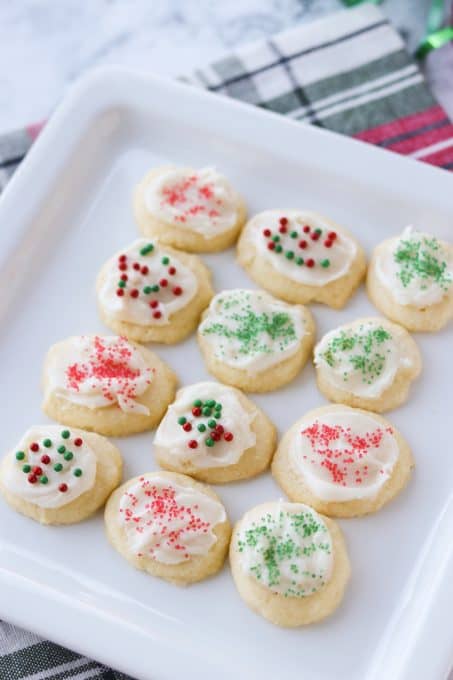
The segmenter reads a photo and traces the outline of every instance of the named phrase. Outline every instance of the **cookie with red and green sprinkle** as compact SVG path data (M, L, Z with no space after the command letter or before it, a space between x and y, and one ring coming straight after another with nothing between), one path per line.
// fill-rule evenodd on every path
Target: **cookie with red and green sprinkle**
M70 524L84 520L99 509L120 482L122 473L122 459L119 450L101 435L59 425L43 425L30 428L22 437L13 450L5 456L0 465L0 491L7 503L17 511L43 524Z
M292 303L305 304L312 302L320 302L337 309L344 306L364 277L366 266L364 251L352 234L324 217L313 212L294 210L268 210L256 215L246 224L238 242L238 260L256 282L275 296Z
M117 253L103 265L97 280L96 288L99 312L104 323L118 334L139 342L159 342L171 344L181 341L194 330L202 312L208 304L213 294L210 271L199 258L163 245L156 239L138 239Z
M432 332L442 329L453 317L453 245L430 234L418 231L411 227L407 227L400 236L385 241L377 246L371 258L367 281L368 295L375 306L389 318L412 331L425 331Z
M310 624L321 620L332 614L340 606L350 575L350 567L344 538L337 524L305 504L279 501L262 504L249 510L235 525L230 546L230 564L234 581L240 595L250 608L274 624L286 627L295 627Z
M276 446L276 429L264 412L236 388L213 382L202 382L178 390L174 403L170 405L156 432L153 449L157 462L165 469L186 474L209 483L223 483L252 477L264 471L269 465Z

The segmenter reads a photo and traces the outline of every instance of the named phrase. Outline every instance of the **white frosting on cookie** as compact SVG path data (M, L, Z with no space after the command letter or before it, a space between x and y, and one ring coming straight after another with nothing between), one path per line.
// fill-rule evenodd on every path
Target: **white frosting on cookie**
M196 275L172 253L158 244L157 240L138 239L107 262L103 270L103 279L98 291L98 299L101 306L109 315L117 320L142 326L160 326L170 323L172 315L187 306L197 293L198 285Z
M214 168L203 168L199 170L195 170L188 168L171 168L161 172L147 184L144 190L144 200L147 210L155 217L161 221L201 234L206 238L212 238L231 228L236 224L238 217L238 197L235 191L224 176L220 175Z
M315 365L323 370L325 376L334 387L365 398L377 398L391 385L399 368L403 366L408 367L411 363L411 359L402 355L390 331L380 324L379 320L362 321L340 327L326 334L315 347L314 358Z
M257 508L248 513L241 521L236 541L236 546L240 553L239 562L242 569L246 574L271 591L287 597L307 597L322 589L331 577L333 569L332 539L324 521L313 509L303 504L280 502L262 512Z
M358 250L354 240L338 229L334 229L314 213L294 210L283 211L269 210L256 215L247 226L247 237L258 253L280 273L297 283L312 286L322 286L347 274Z
M2 482L8 491L26 501L44 508L58 508L66 505L94 486L96 475L96 457L93 451L82 436L58 425L34 426L26 432L19 443L16 450L7 457L3 470Z
M318 499L329 502L344 502L359 499L367 499L375 497L389 478L399 455L398 445L391 427L384 425L370 414L366 415L357 411L346 409L334 409L303 420L290 442L289 457L296 473L302 476L305 484Z
M157 475L149 476L145 475L128 487L121 497L119 509L119 520L125 531L130 549L139 557L150 557L164 564L177 564L188 560L195 555L205 555L217 540L213 530L216 525L226 521L226 514L222 505L211 497L191 487L182 486L166 477Z
M255 414L245 411L234 391L229 387L213 382L202 382L180 390L174 403L168 409L156 432L154 443L154 450L171 462L178 464L190 461L197 468L216 468L236 464L245 451L256 444L256 435L250 427Z
M303 314L300 308L286 304L261 291L256 290L234 289L224 291L216 295L211 301L207 315L199 327L200 332L208 343L216 359L230 366L253 373L262 371L281 362L296 353L305 334Z
M139 350L125 338L117 336L76 336L54 346L49 359L46 364L45 387L47 395L51 394L90 409L101 408L117 404L123 412L149 415L149 408L135 400L147 390L153 378L153 369L148 366Z
M410 226L405 229L400 237L390 240L377 252L375 269L378 280L387 290L396 303L406 306L407 305L422 309L439 303L450 290L453 283L453 256L451 251L441 242L431 235L417 231Z

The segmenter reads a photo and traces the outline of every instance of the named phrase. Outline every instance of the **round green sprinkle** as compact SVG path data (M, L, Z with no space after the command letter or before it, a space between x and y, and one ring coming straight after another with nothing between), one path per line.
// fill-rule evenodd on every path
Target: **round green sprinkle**
M154 245L151 243L148 244L140 249L140 254L144 256L149 254L150 253L154 250Z
M81 475L83 474L81 469L80 468L76 468L73 472L74 476L79 477L83 476Z
M275 248L275 250L277 253L281 253L283 249L281 245L278 244Z
M61 437L64 439L68 439L70 436L70 431L68 430L63 430L61 433Z
M23 460L25 457L25 453L23 451L20 451L16 452L16 459L19 460Z
M156 284L151 287L152 288L152 292L159 292L160 288L159 289L159 285Z
M216 401L211 399L206 401L206 406L211 407L209 408L214 408L216 405Z
M120 280L117 285L118 285L119 288L125 288L126 286L126 282L122 280Z
M298 237L298 233L297 231L293 231L290 233L290 237L294 239Z
M304 259L301 257L297 257L295 261L298 266L299 264L299 266L304 264Z
M60 463L58 463L53 466L54 471L59 472L63 469L63 465Z
M48 438L47 438L43 440L43 446L47 448L50 448L52 445L52 441Z
M163 265L168 265L170 261L169 257L165 256L166 257L163 257L161 261Z
M212 428L216 427L217 423L216 420L211 419L211 420L208 421L208 425L211 429Z
M201 432L205 432L207 428L206 429L206 425L202 424L199 424L197 427L198 431Z
M322 229L318 228L316 230L315 228L315 233L321 235L322 233Z
M31 470L31 466L29 464L25 464L24 466L23 464L22 471L25 473L29 473Z
M177 422L178 422L179 425L184 425L187 421L187 420L184 416L180 416L182 417L179 417Z
M66 447L64 445L60 445L62 446L59 446L57 450L59 452L57 453L64 454L66 451Z
M215 445L215 441L213 439L209 438L207 438L205 442L206 446L211 447L213 447Z
M73 457L73 453L69 451L68 451L64 454L64 458L66 461L70 461Z
M40 483L45 484L49 483L48 482L48 477L44 475L39 478Z
M329 259L325 259L320 262L322 263L320 263L323 268L328 268L330 265L330 261Z
M203 403L202 400L198 399L197 398L194 402L194 406L197 407L201 407Z
M294 257L294 252L292 251L287 251L285 254L286 258L289 260L293 259Z
M272 237L272 240L277 243L278 242L280 241L280 236L278 235L276 235Z
M145 286L143 290L143 293L147 295L154 291L153 290L151 286Z
M202 410L203 415L209 417L210 415L211 417L212 411L209 407L204 407Z

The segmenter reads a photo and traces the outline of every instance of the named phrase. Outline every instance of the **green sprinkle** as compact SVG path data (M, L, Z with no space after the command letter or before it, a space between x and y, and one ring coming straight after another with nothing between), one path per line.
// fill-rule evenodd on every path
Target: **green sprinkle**
M29 464L25 464L24 466L23 464L22 471L25 473L29 473L31 470L31 466Z
M179 417L177 422L178 422L179 425L184 425L187 421L187 420L184 416L180 416L182 417Z
M153 288L150 286L145 286L143 290L143 293L147 295L153 292Z
M161 261L163 265L167 265L171 262L170 261L169 257L165 256L166 257L163 257Z
M83 474L81 469L80 468L76 468L73 472L74 476L79 477L83 476L81 475Z
M126 286L126 282L122 280L121 279L118 283L118 287L121 288L125 288Z
M198 399L197 398L194 402L194 406L197 407L201 407L203 404L202 400Z
M211 420L208 421L208 426L211 428L215 428L217 424L216 420L211 419Z
M293 231L290 233L290 237L294 239L298 237L298 233L297 231Z
M427 283L436 283L445 292L448 290L453 280L451 273L448 269L447 262L443 259L444 253L440 242L434 238L428 238L424 236L418 238L401 239L394 254L394 260L399 266L398 276L403 286L406 287L413 281L418 279L419 288L422 290L426 288Z
M197 427L198 431L203 433L204 432L205 432L207 428L206 429L206 425L202 424L199 424Z
M276 243L280 241L280 236L278 235L274 235L272 238L272 240Z
M329 259L325 259L320 262L322 263L320 263L323 268L328 268L330 265L330 261Z
M54 471L59 472L63 469L63 465L60 463L58 463L53 466Z
M47 484L48 482L48 477L44 475L42 475L39 479L40 483L43 484Z
M151 287L153 293L154 292L159 292L160 289L159 285L156 284Z
M322 229L318 228L316 230L315 228L315 233L319 235L323 234L322 233Z
M70 436L70 431L68 430L63 430L61 433L61 437L64 439L68 439Z
M140 249L140 255L145 256L152 252L154 249L154 245L151 243L148 244Z
M17 451L16 454L16 459L19 460L23 460L25 457L25 453L22 451Z
M211 416L212 412L212 409L208 407L204 407L202 410L203 415L207 417Z
M59 452L57 453L64 454L66 451L66 447L64 445L60 445L62 446L59 446L57 450Z
M67 451L64 455L64 459L67 461L70 461L73 457L73 453L71 451Z
M50 448L52 445L52 441L48 438L47 438L43 440L43 446L47 448Z
M297 265L301 266L302 265L304 264L304 259L301 257L297 257L295 261Z
M216 401L211 399L206 401L206 406L211 407L209 408L214 408L216 405Z
M290 260L294 258L294 252L292 251L288 251L285 253L285 257L289 260Z
M211 438L207 438L205 441L206 446L209 447L213 447L215 445L215 441L212 439Z
M284 250L283 249L281 245L280 244L277 244L276 248L275 246L275 252L280 253Z

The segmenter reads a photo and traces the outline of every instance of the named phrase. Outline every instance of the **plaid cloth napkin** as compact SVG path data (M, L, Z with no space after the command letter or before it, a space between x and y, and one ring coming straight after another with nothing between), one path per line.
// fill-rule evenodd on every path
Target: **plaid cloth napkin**
M296 27L265 41L244 48L207 67L198 70L186 80L215 92L228 95L279 113L351 136L447 169L453 170L453 127L445 112L432 97L417 66L405 51L403 41L375 6L366 5L353 10L346 10L310 24ZM127 680L127 676L5 623L0 623L0 679L5 680ZM34 126L0 137L0 191L27 152L40 130L40 125Z

